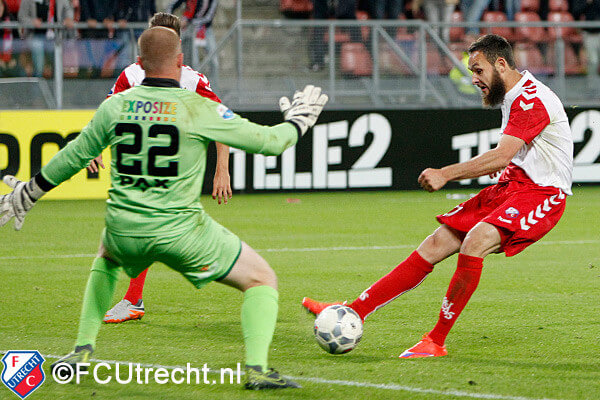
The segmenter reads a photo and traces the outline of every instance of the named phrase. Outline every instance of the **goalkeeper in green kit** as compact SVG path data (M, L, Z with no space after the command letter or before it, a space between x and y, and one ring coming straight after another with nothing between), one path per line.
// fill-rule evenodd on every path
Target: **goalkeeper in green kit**
M25 215L44 194L85 167L109 145L112 151L111 186L107 203L106 222L98 254L94 260L84 296L77 340L74 351L52 365L89 362L102 320L110 306L120 265L131 278L136 276L157 260L180 273L199 289L214 280L243 291L241 321L246 353L246 389L300 387L295 383L282 377L267 365L268 351L275 327L278 308L277 277L267 262L250 247L204 212L199 200L205 168L207 147L212 140L253 153L277 155L297 143L298 138L314 125L327 99L319 88L311 86L295 93L292 103L285 97L279 101L286 121L273 127L257 125L236 115L225 106L178 87L183 58L179 38L175 32L162 26L145 30L139 40L140 54L139 61L147 76L141 85L114 95L103 102L81 134L58 153L28 182L22 182L11 176L4 176L4 182L13 188L13 192L0 197L0 227L15 217L15 229L21 229Z

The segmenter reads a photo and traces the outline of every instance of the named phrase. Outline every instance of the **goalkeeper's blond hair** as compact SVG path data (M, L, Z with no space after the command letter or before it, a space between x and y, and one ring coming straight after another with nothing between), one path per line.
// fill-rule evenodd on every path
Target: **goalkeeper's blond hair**
M143 32L138 41L140 53L140 58L144 70L146 71L146 75L160 75L172 71L173 67L178 68L178 55L181 54L181 42L179 37L172 29L164 27L152 27Z

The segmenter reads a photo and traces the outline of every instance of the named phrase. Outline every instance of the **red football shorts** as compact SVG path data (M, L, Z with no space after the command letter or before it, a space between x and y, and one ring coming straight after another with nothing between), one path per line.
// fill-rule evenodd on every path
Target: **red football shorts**
M558 222L564 211L567 197L560 189L553 187L544 187L532 184L512 181L494 185L486 188L474 197L459 205L447 213L436 217L438 221L466 235L478 222L482 221L497 226L501 237L501 251L510 256L517 254L546 235Z

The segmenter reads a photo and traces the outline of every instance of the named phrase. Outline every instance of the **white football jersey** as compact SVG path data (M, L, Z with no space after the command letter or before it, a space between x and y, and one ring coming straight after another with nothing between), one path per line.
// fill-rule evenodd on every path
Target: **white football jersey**
M536 185L557 187L567 194L571 195L573 163L573 140L567 116L560 99L545 85L539 81L528 71L523 71L523 77L513 88L506 93L504 101L501 107L502 113L502 133L523 139L526 143L515 156L500 178L500 182L515 180L533 181Z
M214 101L221 102L221 101L212 90L208 79L202 74L194 70L188 66L184 65L181 70L181 74L180 83L181 87L187 90L195 92L202 96L210 99ZM145 77L145 72L138 63L133 63L124 69L113 86L108 96L121 92L135 86L140 85Z

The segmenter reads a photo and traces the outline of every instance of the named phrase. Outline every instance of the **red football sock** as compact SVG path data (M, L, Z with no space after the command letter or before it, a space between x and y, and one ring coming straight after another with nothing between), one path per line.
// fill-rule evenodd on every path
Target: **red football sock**
M453 325L460 314L465 307L471 296L476 289L478 285L482 271L483 263L483 258L469 256L463 254L459 254L457 268L452 278L447 292L442 305L438 321L435 327L429 334L430 338L438 345L443 346L446 338Z
M135 278L131 278L128 290L123 299L130 301L134 306L142 297L143 290L146 276L149 269L146 269Z
M414 251L410 256L389 273L380 279L367 289L353 302L348 306L356 311L363 320L374 311L383 306L402 294L418 286L433 269L433 265L428 262L420 256L418 252Z

